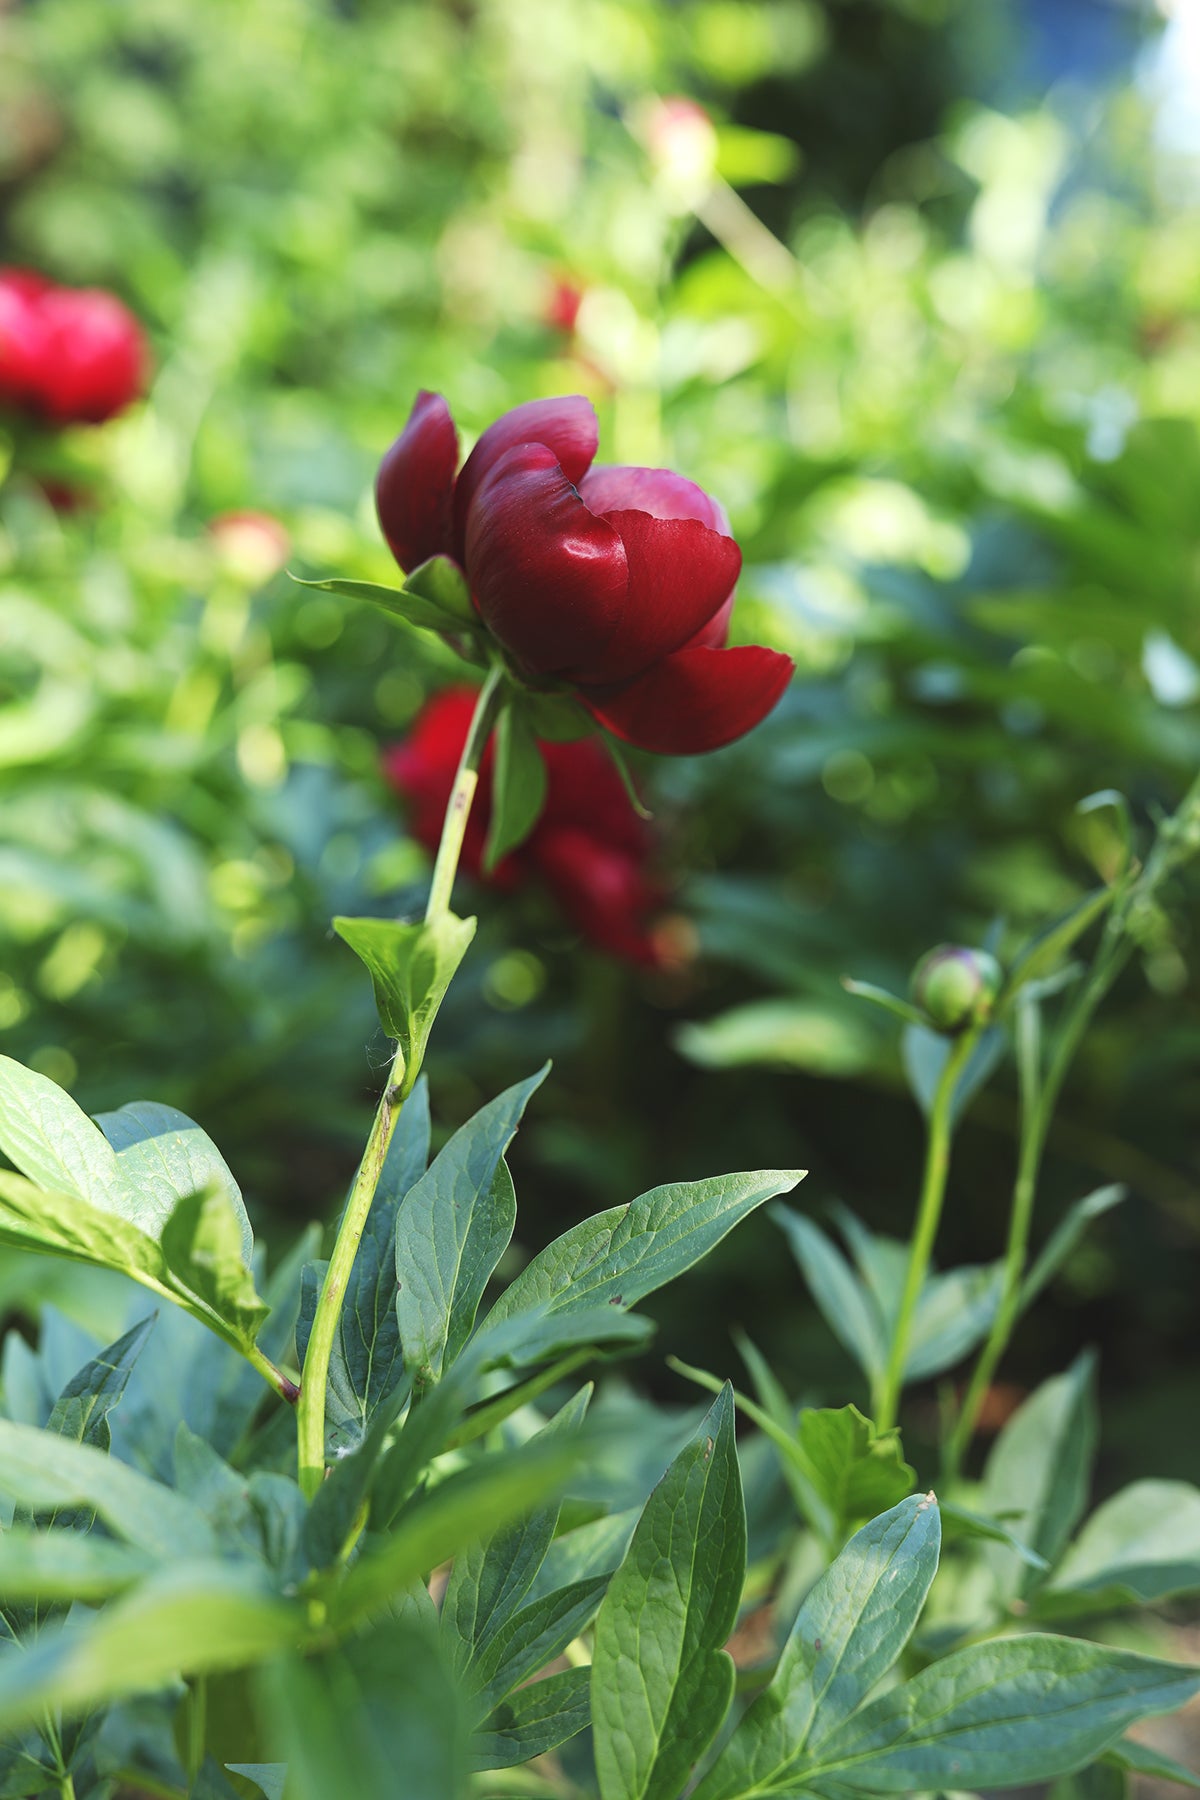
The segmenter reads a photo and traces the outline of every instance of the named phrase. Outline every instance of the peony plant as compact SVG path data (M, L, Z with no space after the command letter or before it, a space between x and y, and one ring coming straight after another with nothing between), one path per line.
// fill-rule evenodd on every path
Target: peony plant
M399 590L325 581L447 638L485 675L423 720L394 774L415 808L416 830L443 814L423 918L338 918L334 928L367 967L395 1054L327 1256L318 1230L268 1270L232 1172L200 1125L150 1100L90 1119L47 1077L0 1058L0 1240L116 1271L156 1298L153 1312L123 1287L121 1333L101 1346L51 1312L36 1352L15 1335L4 1346L0 1489L11 1511L0 1534L0 1792L104 1800L124 1795L452 1800L509 1794L659 1800L961 1792L1077 1777L1121 1792L1131 1769L1189 1779L1126 1729L1200 1693L1200 1670L1125 1648L1086 1627L1200 1587L1200 1496L1181 1484L1141 1483L1082 1524L1094 1436L1088 1359L1045 1385L1009 1423L977 1483L964 1478L982 1390L1064 1243L1028 1258L1040 1150L1065 1069L1097 1004L1200 835L1200 786L1102 889L999 972L980 954L941 946L907 1000L852 984L905 1022L914 1085L928 1116L928 1150L911 1242L895 1246L842 1219L856 1268L803 1211L771 1209L833 1330L863 1364L872 1408L794 1406L747 1339L754 1398L700 1369L687 1372L717 1397L699 1416L596 1397L578 1373L643 1349L652 1328L636 1307L803 1175L770 1169L665 1185L568 1227L506 1284L496 1282L517 1215L506 1155L545 1070L493 1097L432 1156L424 1050L476 923L451 910L459 863L540 870L642 840L611 828L622 780L589 734L599 729L660 752L712 749L752 727L780 697L788 661L768 649L723 647L739 560L716 502L670 472L594 469L595 426L581 401L519 407L485 433L461 470L445 404L426 394L380 470L380 519L407 579ZM957 1118L1008 1043L1015 1043L1027 1107L1007 1255L999 1269L935 1272L931 1262ZM905 1384L952 1370L977 1349L976 1377L948 1413L938 1497L908 1463L896 1421ZM1100 947L1078 986L1065 959L1103 919ZM493 737L487 809L472 810ZM1043 1014L1066 1004L1043 1051ZM761 1434L738 1446L738 1412ZM1066 1234L1100 1209L1092 1196Z

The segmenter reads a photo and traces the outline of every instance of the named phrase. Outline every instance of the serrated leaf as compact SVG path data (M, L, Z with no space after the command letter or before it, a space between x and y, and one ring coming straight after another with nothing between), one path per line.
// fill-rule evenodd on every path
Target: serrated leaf
M818 1758L819 1748L855 1711L899 1657L916 1626L938 1564L941 1525L936 1501L928 1495L912 1496L861 1529L815 1585L796 1618L769 1686L755 1699L696 1792L693 1800L728 1800L764 1790L790 1792L804 1785L804 1773Z
M986 1463L979 1509L1010 1524L1014 1534L1053 1568L1086 1504L1096 1432L1092 1355L1083 1355L1065 1373L1042 1384L1005 1425ZM1045 1577L1025 1566L1016 1553L997 1548L987 1551L1001 1598L1028 1597Z
M502 1159L517 1130L526 1105L548 1071L548 1065L532 1077L513 1086L485 1106L455 1134L410 1191L397 1214L395 1264L398 1285L397 1314L406 1367L413 1382L419 1386L438 1380L447 1361L452 1362L469 1338L484 1289L511 1238L517 1212L513 1187Z
M246 1666L296 1640L303 1628L304 1613L273 1595L249 1572L219 1562L186 1564L158 1572L98 1614L43 1632L31 1650L0 1662L0 1731L10 1731L41 1718L49 1707L75 1714L117 1697L163 1686L172 1676Z
M1155 1604L1172 1596L1200 1591L1200 1490L1186 1482L1146 1480L1135 1482L1104 1502L1084 1525L1076 1541L1066 1553L1040 1601L1048 1608L1071 1610L1074 1599L1100 1606Z
M1023 1312L1031 1304L1066 1261L1092 1221L1107 1212L1126 1198L1128 1190L1118 1183L1094 1191L1072 1205L1046 1243L1026 1277L1020 1291L1020 1308Z
M735 1624L745 1567L746 1527L734 1436L732 1391L727 1387L648 1499L624 1561L612 1578L595 1626L591 1692L596 1764L602 1800L676 1800L691 1770L719 1730L734 1692L734 1665L724 1647Z
M586 1728L590 1721L589 1668L570 1668L519 1689L497 1706L471 1737L470 1768L474 1773L514 1767L554 1749Z
M484 872L491 872L506 855L520 846L532 831L544 807L548 786L547 769L526 710L515 695L503 706L494 733L495 754L491 792L491 819L483 859Z
M841 1786L883 1794L967 1787L1014 1786L1043 1781L1081 1768L1116 1742L1132 1722L1174 1709L1200 1691L1200 1671L1075 1639L1032 1634L977 1644L946 1657L864 1708L827 1742L809 1771L810 1779L831 1777Z
M742 1219L778 1193L790 1191L806 1172L767 1170L657 1187L624 1207L615 1207L572 1228L535 1256L499 1299L485 1321L484 1330L524 1312L560 1313L600 1305L628 1308L699 1261Z
M445 912L430 922L405 923L381 918L334 918L333 928L363 962L371 976L379 1016L386 1032L397 1041L403 1065L399 1088L402 1099L410 1093L420 1071L430 1031L447 990L475 934L476 921Z
M195 1122L173 1107L145 1101L128 1103L116 1111L96 1115L95 1122L116 1152L118 1162L132 1184L144 1195L152 1195L156 1208L165 1222L179 1200L206 1189L216 1189L227 1194L240 1225L242 1261L249 1265L253 1252L253 1235L240 1188L215 1144Z

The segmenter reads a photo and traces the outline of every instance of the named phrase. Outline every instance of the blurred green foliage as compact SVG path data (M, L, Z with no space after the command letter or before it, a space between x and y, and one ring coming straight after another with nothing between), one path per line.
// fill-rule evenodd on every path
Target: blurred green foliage
M674 883L676 967L651 975L619 971L578 947L537 894L488 899L484 932L440 1024L431 1069L443 1127L552 1050L560 1073L520 1152L528 1248L570 1218L651 1184L757 1162L810 1162L814 1201L838 1195L899 1236L912 1204L919 1131L890 1027L840 988L847 972L899 990L930 943L979 939L1000 918L1002 948L1086 891L1113 853L1113 814L1075 811L1095 789L1121 789L1140 818L1175 801L1200 757L1200 233L1198 172L1152 151L1146 101L1128 82L1057 86L1042 103L986 104L1012 24L1001 7L843 0L343 0L41 0L0 13L0 210L4 259L120 291L152 330L158 367L147 401L119 422L48 446L13 437L0 517L0 1044L100 1109L142 1094L183 1107L219 1141L262 1218L327 1214L349 1176L383 1058L366 984L327 919L414 907L425 868L378 776L378 754L457 667L449 651L239 556L209 528L230 509L259 508L285 524L297 573L391 580L368 490L418 385L442 389L469 432L531 395L587 391L601 412L603 458L676 466L724 499L747 558L736 632L796 656L796 686L766 728L716 758L646 770ZM1186 906L1159 921L1086 1049L1055 1138L1044 1225L1097 1180L1129 1180L1137 1196L1077 1252L1025 1334L1014 1378L1027 1381L1087 1335L1105 1339L1109 1381L1138 1398L1130 1434L1179 1398L1176 1352L1191 1324L1200 1216L1194 1138L1200 1005ZM736 1238L699 1315L670 1318L670 1347L694 1355L740 1316L797 1383L821 1387L831 1352L765 1224ZM963 1140L940 1260L984 1260L998 1251L1013 1154L1010 1074L984 1093ZM662 148L655 98L680 91L705 103L717 131ZM70 477L85 503L56 514L36 473ZM573 332L552 318L560 281L584 296ZM1196 1474L1195 1451L1178 1444L1159 1472Z

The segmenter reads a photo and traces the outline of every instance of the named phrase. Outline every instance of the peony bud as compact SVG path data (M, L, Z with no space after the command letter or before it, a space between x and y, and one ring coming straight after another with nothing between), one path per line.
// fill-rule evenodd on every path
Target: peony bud
M935 947L922 958L914 972L911 985L913 998L926 1014L935 1029L954 1034L970 1026L983 1025L990 1018L1002 984L1003 972L997 960L987 952L956 945L945 944Z

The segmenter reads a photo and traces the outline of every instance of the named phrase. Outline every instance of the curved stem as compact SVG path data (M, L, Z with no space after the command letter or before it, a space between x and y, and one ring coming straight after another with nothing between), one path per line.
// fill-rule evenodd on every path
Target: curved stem
M895 1422L915 1313L926 1279L941 1213L949 1167L953 1122L953 1101L960 1077L979 1037L978 1027L963 1032L952 1045L937 1085L929 1115L925 1167L903 1291L891 1339L888 1364L873 1407L878 1432L890 1431Z
M402 1106L399 1080L406 1073L398 1051L391 1068L345 1208L315 1310L297 1403L298 1475L302 1491L311 1499L323 1481L326 1389L333 1344L349 1279ZM494 665L478 697L445 816L424 919L427 924L447 912L483 754L499 702L503 669Z

